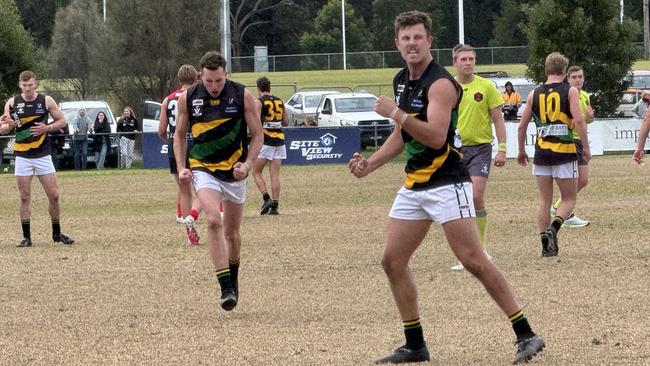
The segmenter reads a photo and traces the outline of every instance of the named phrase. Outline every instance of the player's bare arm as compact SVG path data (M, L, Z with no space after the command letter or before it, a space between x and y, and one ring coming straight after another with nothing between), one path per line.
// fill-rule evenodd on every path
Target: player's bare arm
M529 160L528 156L525 150L525 142L527 129L528 125L532 118L532 108L526 108L523 113L518 128L518 164L522 166L526 166ZM533 99L533 91L531 91L527 98L527 105L532 107Z
M248 174L251 170L253 166L253 162L260 152L263 140L260 113L258 113L258 108L256 104L256 100L250 91L246 90L244 92L244 111L245 119L251 138L247 159L243 164L239 163L235 164L233 175L237 180L245 179Z
M395 128L393 132L389 136L381 147L366 160L360 153L355 153L349 162L349 171L358 178L364 177L393 159L401 153L404 147L401 132L399 128Z
M167 133L168 119L167 112L168 102L168 98L166 97L163 101L161 106L160 115L160 121L158 129L158 134L160 138L164 141L167 141L168 138Z
M282 126L286 127L287 125L288 127L288 117L286 111L286 109L283 109Z
M53 119L53 121L50 125L43 123L37 123L32 127L30 129L31 134L35 136L39 136L45 133L58 130L63 128L67 125L64 114L61 111L56 103L52 97L46 96L45 99L46 103L46 107L50 115Z
M505 123L502 111L501 112L502 105L497 107L490 110L491 121L494 125L499 149L494 159L494 165L498 167L504 166L506 162L506 152L501 149L501 146L505 146L506 142L506 134Z
M650 132L650 113L646 113L643 121L641 125L636 148L633 154L634 161L638 164L643 164L644 153L646 140Z

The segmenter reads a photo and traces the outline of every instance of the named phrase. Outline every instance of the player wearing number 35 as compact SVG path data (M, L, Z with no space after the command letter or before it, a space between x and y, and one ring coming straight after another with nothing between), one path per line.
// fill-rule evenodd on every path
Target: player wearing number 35
M589 161L591 157L587 135L586 125L583 119L579 103L580 98L579 91L564 81L569 60L562 54L555 52L548 55L545 61L546 82L528 95L527 102L533 108L527 108L522 115L518 129L518 144L519 148L518 163L524 167L528 162L528 156L525 150L526 129L532 118L537 128L532 173L536 176L539 190L539 204L537 214L537 221L542 247L542 256L558 256L558 232L564 222L570 215L576 203L578 171L578 157L574 136L577 132L582 142L584 160ZM562 200L552 221L548 214L552 203L553 193L553 179L557 182L561 194Z
M280 169L282 160L287 158L285 142L285 137L282 127L287 125L287 117L282 99L271 94L271 84L268 78L262 77L257 80L257 87L260 98L256 101L256 105L261 117L264 138L262 147L259 155L255 161L252 174L256 185L263 196L263 203L260 214L278 215L278 205L281 187L280 182ZM271 186L271 195L268 194L265 181L262 173L267 161L269 162L269 171Z

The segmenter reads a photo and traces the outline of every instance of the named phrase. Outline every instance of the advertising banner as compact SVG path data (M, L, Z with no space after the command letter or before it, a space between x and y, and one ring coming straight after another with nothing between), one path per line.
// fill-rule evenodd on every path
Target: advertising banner
M143 164L144 168L169 168L168 153L167 155L168 148L174 148L170 146L168 147L166 142L162 141L160 137L155 133L142 133L142 144Z
M356 127L347 127L345 128L291 128L285 129L285 140L287 152L287 158L282 164L295 164L299 165L308 164L320 164L347 163L351 157L353 153L360 151L360 130Z

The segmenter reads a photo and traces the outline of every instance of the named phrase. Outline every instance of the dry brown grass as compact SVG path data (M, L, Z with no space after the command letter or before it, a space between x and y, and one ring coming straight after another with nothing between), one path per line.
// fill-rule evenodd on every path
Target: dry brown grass
M61 173L63 229L78 241L72 248L52 244L44 194L38 184L34 184L32 225L34 248L14 249L20 233L14 177L0 174L0 219L4 233L0 242L1 281L0 354L1 364L131 364L342 365L367 364L402 343L401 325L379 262L386 214L402 176L402 164L392 164L360 181L349 176L343 166L284 167L283 174L284 193L279 217L258 217L259 196L251 180L242 231L243 247L240 305L230 314L218 308L218 286L213 276L205 245L190 248L185 242L182 228L174 223L174 187L167 171ZM648 245L650 169L635 166L627 156L599 157L592 162L592 183L580 197L577 212L593 222L587 229L565 229L560 232L560 256L556 259L540 258L534 219L536 192L531 172L510 162L506 168L494 170L489 189L489 248L498 265L506 272L534 328L546 337L548 348L535 363L550 365L650 365L650 297L648 289L650 249ZM453 259L439 228L435 225L411 263L419 287L421 316L434 365L509 364L514 351L511 325L471 275L449 271Z

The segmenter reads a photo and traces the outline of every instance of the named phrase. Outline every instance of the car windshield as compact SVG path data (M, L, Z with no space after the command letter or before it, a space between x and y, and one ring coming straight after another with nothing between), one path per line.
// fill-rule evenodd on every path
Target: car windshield
M111 117L105 108L101 107L97 107L95 108L85 108L87 114L92 122L94 122L99 112L103 112L109 121L109 123L113 124L115 122L111 120ZM78 114L79 108L75 108L71 109L63 109L62 111L68 124L69 124L71 128L75 128L75 118Z
M340 113L357 112L364 112L373 111L376 99L371 97L351 97L349 98L343 98L335 99L335 103L336 111Z
M321 98L321 95L309 95L305 96L305 102L303 108L317 108L319 102Z
M650 89L650 75L635 75L633 79L633 84L631 88L642 89Z

